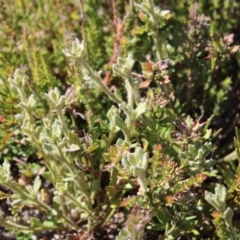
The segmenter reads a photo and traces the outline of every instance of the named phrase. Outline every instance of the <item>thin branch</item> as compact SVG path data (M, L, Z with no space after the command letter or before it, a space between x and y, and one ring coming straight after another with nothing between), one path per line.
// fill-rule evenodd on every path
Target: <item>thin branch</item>
M116 1L114 0L112 1L113 9L113 24L115 28L116 36L115 35L114 45L113 49L112 56L108 64L110 66L112 66L115 62L116 64L117 59L119 56L119 52L121 40L124 31L124 27L129 17L132 12L133 6L133 0L130 0L129 3L129 10L124 17L122 21L118 18L118 15L116 7ZM111 81L112 72L110 71L109 70L106 74L105 78L103 79L103 83L108 86Z
M82 0L77 0L77 2L79 9L81 21L81 30L82 38L84 41L87 46L87 44L86 34L85 27L86 17L85 16L83 2Z

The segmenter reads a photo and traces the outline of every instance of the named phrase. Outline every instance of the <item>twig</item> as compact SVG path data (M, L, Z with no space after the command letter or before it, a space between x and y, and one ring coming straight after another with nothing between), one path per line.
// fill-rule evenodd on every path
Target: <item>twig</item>
M113 7L113 24L115 28L116 34L115 40L114 41L114 45L113 49L112 56L108 64L110 66L111 66L116 62L119 55L120 44L121 38L123 34L123 30L126 22L132 12L133 4L133 0L131 0L129 1L129 5L130 7L128 12L124 17L122 21L118 18L117 10L116 8L116 4L115 0L112 1ZM110 81L111 83L111 78L112 74L109 70L106 74L105 79L104 77L103 82L105 85L109 85Z
M81 30L82 38L84 41L87 46L86 32L85 29L85 24L86 20L84 11L83 2L82 0L77 0L77 3L79 7L80 16L81 20Z

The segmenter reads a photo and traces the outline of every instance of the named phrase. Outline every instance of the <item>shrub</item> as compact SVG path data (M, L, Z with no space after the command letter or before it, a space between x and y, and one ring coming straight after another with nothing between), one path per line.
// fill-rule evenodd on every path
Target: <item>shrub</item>
M219 129L210 129L212 123L223 115L232 81L223 68L228 62L230 57L236 57L239 47L233 44L233 34L223 35L208 30L212 20L201 13L199 5L191 3L186 18L186 9L178 6L177 17L170 11L162 9L151 0L134 3L130 1L129 5L123 1L113 1L113 14L116 31L115 47L111 61L103 67L105 72L98 71L110 56L102 52L109 50L107 43L113 39L107 20L101 14L98 18L93 12L94 0L85 5L90 23L86 23L82 12L81 30L75 27L81 34L82 41L74 37L67 47L63 48L61 56L52 59L53 52L64 46L60 32L54 44L50 33L41 43L45 48L51 39L54 50L48 51L47 64L40 54L35 63L28 59L30 71L23 67L16 69L2 92L0 96L12 96L7 102L6 114L14 106L15 118L24 137L24 143L28 142L32 147L17 154L28 159L18 159L18 174L13 171L11 157L17 151L8 154L0 168L0 182L4 189L1 193L1 199L8 199L9 213L3 212L0 218L0 224L17 235L17 239L33 239L33 234L49 231L68 233L67 239L98 239L109 238L104 231L113 231L116 239L166 239L203 238L238 239L240 228L234 225L234 212L239 212L239 186L240 136L236 128L235 151L231 156L237 163L232 161L220 163L228 158L223 158L217 162L214 141ZM116 216L122 216L122 222L117 221L118 229L114 232L110 225ZM61 75L61 82L50 72L56 65ZM47 5L39 4L40 10L46 8L46 21L51 13L56 21L56 16L48 10ZM30 17L30 3L23 7L26 16ZM98 11L110 11L110 7L102 7L100 0ZM91 32L97 25L90 22L98 23L102 29L97 29L96 36ZM34 153L33 148L36 152L33 162L29 162L29 155ZM19 98L18 106L12 104L13 100ZM67 68L64 54L67 59L68 67L67 73L61 70ZM126 14L122 23L117 17ZM115 53L121 47L122 57ZM133 27L131 41L128 30ZM62 20L63 28L70 23ZM35 38L34 26L29 25ZM57 0L59 12L63 8ZM72 8L72 4L65 4L65 8ZM27 52L24 46L26 57L34 52ZM153 52L144 59L147 51ZM138 49L138 43L145 44ZM41 79L46 79L46 84L42 83ZM71 10L74 19L75 10ZM128 9L123 10L121 4ZM226 12L231 9L227 5ZM3 117L2 124L7 121ZM139 10L138 19L135 17Z

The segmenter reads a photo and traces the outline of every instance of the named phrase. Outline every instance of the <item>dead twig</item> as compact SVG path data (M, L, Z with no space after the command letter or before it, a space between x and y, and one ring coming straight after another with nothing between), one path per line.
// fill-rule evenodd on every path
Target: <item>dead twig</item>
M119 52L121 40L122 36L124 32L124 27L126 23L127 20L132 12L133 5L133 1L131 0L129 2L129 10L127 14L124 17L122 21L118 18L118 14L116 6L116 1L114 0L112 1L113 7L113 24L115 28L116 35L115 37L113 50L111 58L108 64L110 66L112 66L115 62L116 64L117 59L119 56ZM103 81L105 85L109 85L112 79L111 77L113 72L109 71L106 74L104 79L103 80Z

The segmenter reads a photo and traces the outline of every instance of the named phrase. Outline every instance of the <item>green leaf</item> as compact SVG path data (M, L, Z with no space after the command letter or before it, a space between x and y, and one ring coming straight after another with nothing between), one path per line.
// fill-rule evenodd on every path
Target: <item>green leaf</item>
M42 173L42 176L47 180L51 182L53 182L53 177L52 179L53 175L49 172L46 172Z
M165 208L161 207L156 213L156 216L158 220L162 225L167 226L165 225L173 219L173 217L169 211Z
M51 139L52 137L52 132L50 128L46 127L45 126L44 131L47 136L47 137Z
M99 180L97 179L96 179L91 182L90 191L93 192L97 190L99 188L100 184Z
M54 150L52 144L48 143L43 143L43 149L46 153L51 155L52 154Z
M34 95L35 94L31 94L29 98L28 97L27 105L32 108L36 105L37 102Z
M146 112L147 107L147 103L145 102L140 102L137 107L134 111L135 115L135 119L138 119L139 116Z
M84 219L88 218L89 217L89 213L85 212L81 214L81 218Z
M183 229L186 231L192 231L192 229L194 229L196 225L196 221L194 220L183 220L180 225L182 230Z
M19 204L23 201L20 199L16 199L12 201L11 206L14 206Z
M33 227L41 227L42 226L42 222L37 218L32 217L30 220L30 225Z
M193 121L193 119L188 115L185 121L188 127L190 127L192 125Z
M210 138L212 131L212 129L207 129L205 134L203 138L207 140Z
M39 176L37 176L34 181L33 186L33 192L35 196L36 196L40 188L42 183L41 184L41 180Z
M90 153L94 151L94 150L98 148L98 145L93 144L91 145L86 149L85 150L86 153Z
M119 89L115 89L114 94L119 100L124 101L122 99L122 95L120 90Z
M75 152L80 150L80 147L76 144L71 144L71 146L67 149L62 150L65 152Z
M225 202L226 200L227 191L225 187L225 186L218 184L217 185L215 188L215 194L211 193L212 192L205 191L205 200L211 204L216 210L222 213L224 213L226 204Z
M16 236L17 240L33 240L31 231L30 233L25 233L28 231L23 231L25 232L18 233Z
M231 208L229 207L228 206L223 215L225 220L226 225L229 227L231 227L232 226L233 212Z
M134 154L135 156L136 161L137 159L137 163L141 162L142 158L144 153L142 148L141 147L137 147Z
M130 164L128 160L128 159L127 155L125 155L123 156L121 161L123 166L125 169L129 169L131 165Z
M0 167L0 183L5 184L3 183L7 182L11 175L10 170L10 166L11 166L9 162L6 159L1 167L1 164Z
M120 117L118 114L114 114L114 121L115 125L119 127L122 131L125 131L126 127L125 123L124 122Z
M128 183L124 185L124 190L132 190L133 188L133 186L129 183Z
M56 220L47 220L43 222L43 226L46 228L50 229L54 229L57 228L57 224L58 225Z
M62 133L62 126L59 120L57 118L54 122L54 124L52 126L52 132L53 140L57 140L61 137Z

